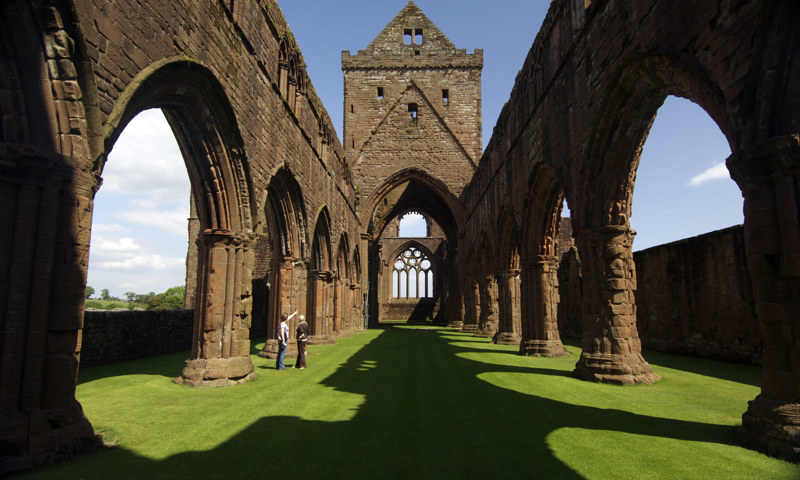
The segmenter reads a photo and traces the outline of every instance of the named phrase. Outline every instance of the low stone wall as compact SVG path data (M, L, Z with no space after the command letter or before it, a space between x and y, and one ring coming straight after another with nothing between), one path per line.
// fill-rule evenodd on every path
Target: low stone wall
M651 248L634 253L638 288L636 292L637 326L643 347L665 352L692 355L744 363L762 364L762 342L755 310L753 292L748 273L742 226L737 226ZM574 258L565 257L559 272L561 303L559 310L560 331L563 336L580 336L580 312L574 307L579 304L580 286L577 285L579 264Z
M85 311L84 316L84 324L81 349L81 368L86 368L138 359L190 349L194 314L194 310L152 310L150 311Z
M439 302L431 298L423 298L419 299L399 300L391 300L384 303L380 306L380 321L399 320L407 320L411 321L418 320L430 320L441 321L442 317L439 306Z

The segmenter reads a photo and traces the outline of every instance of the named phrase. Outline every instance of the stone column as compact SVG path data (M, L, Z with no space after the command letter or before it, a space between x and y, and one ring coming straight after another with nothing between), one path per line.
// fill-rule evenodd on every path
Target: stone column
M479 337L492 338L496 332L498 327L497 285L493 275L486 275L479 287L480 314L478 318L478 327L474 336Z
M749 409L743 414L739 437L744 446L794 462L800 461L800 340L800 138L796 135L773 138L749 151L732 155L727 161L728 169L743 192L745 217L744 230L749 269L764 346L761 393L749 403Z
M558 261L555 256L547 255L522 260L522 279L521 290L523 299L522 306L522 338L520 342L519 355L532 356L553 357L569 355L560 338L557 321L557 313L559 300L557 274Z
M271 290L269 302L271 303L267 328L267 338L264 346L258 354L259 357L272 359L277 358L278 348L277 331L281 315L285 314L289 315L296 310L302 314L301 305L292 305L291 301L294 297L294 264L298 259L291 257L285 257L275 269L274 284ZM296 347L291 341L285 357L290 358L296 355ZM296 328L298 321L296 316L291 321ZM294 332L290 325L290 333Z
M478 320L480 316L480 284L476 281L472 281L471 287L468 287L465 298L466 302L466 315L464 323L462 327L462 331L470 333L476 332L478 328Z
M329 314L329 292L332 276L330 272L324 271L312 270L309 274L309 280L310 288L308 293L309 297L308 319L311 332L309 339L309 344L333 344L335 341L332 336Z
M515 323L519 323L518 318L520 310L518 303L519 297L517 293L520 270L516 269L511 269L502 272L498 275L499 279L497 283L498 289L498 316L499 324L498 329L493 338L493 343L511 345L519 345L521 340L520 330L514 328Z
M641 354L641 344L636 326L636 308L634 294L636 287L635 268L631 248L635 232L627 226L608 225L593 229L581 229L577 238L581 254L584 282L582 309L582 326L583 336L581 356L573 373L576 377L586 380L620 384L652 383L661 379L654 373Z
M78 166L74 158L63 158L55 154L36 151L34 147L6 143L0 151L0 303L0 449L0 475L44 464L102 446L75 395L78 373L94 191L97 179Z
M226 230L216 230L208 229L201 234L199 249L201 261L198 296L193 333L192 356L186 362L181 376L175 379L176 383L197 387L223 386L246 382L255 377L250 355L249 322L250 307L249 302L250 276L253 263L253 254L250 250L252 239Z

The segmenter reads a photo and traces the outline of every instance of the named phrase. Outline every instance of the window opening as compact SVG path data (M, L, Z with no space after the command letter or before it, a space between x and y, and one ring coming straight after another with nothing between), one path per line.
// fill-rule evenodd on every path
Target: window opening
M409 103L408 106L408 111L412 122L416 122L418 117L418 104L414 103Z
M434 291L433 287L434 279L434 275L432 263L425 254L417 248L412 246L408 248L397 256L393 265L392 277L393 283L392 290L394 298L432 298Z
M351 104L351 113L354 113L354 105Z
M414 54L418 56L419 54L420 56L420 50L419 48L415 48Z
M442 92L442 102L445 107L449 105L449 90L447 89L443 89Z
M383 87L377 87L377 96L380 100L381 99L384 97L384 91Z
M421 45L423 42L423 29L415 29L414 34L413 43Z
M404 44L409 45L413 43L412 29L405 29L404 32Z
M401 217L399 222L398 237L408 238L421 237L427 237L429 228L428 221L425 216L417 212L409 212Z

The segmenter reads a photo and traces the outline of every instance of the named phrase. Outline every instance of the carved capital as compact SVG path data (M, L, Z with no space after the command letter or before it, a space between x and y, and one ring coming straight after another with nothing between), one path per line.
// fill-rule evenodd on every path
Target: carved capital
M727 158L726 164L734 180L743 190L748 183L768 181L778 177L800 175L800 135L794 134L769 139L746 151L737 152Z

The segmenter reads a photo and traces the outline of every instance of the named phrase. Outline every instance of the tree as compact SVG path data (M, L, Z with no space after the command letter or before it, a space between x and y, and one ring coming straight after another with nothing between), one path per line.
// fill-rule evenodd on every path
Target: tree
M103 300L110 300L111 298L108 288L101 290L101 294L100 299Z
M92 297L95 293L95 289L93 287L89 286L87 286L86 289L86 294L85 298L88 299Z
M129 291L130 292L125 292L124 296L126 297L129 303L132 302L134 302L136 299L137 295L135 292Z

